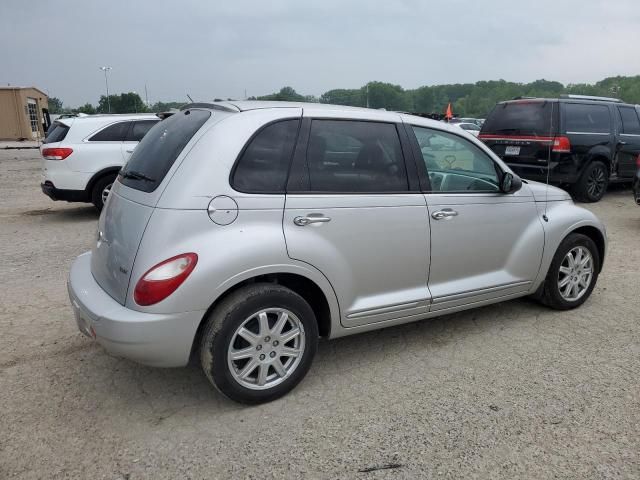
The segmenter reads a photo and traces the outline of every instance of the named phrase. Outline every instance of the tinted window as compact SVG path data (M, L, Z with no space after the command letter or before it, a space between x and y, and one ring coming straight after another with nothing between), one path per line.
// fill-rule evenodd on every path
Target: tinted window
M622 133L640 135L640 122L635 108L631 107L618 107L619 112L621 117L623 129L622 128Z
M237 190L256 193L267 193L284 192L290 162L298 130L299 120L295 119L274 123L261 130L249 143L238 162L233 175L232 184Z
M143 121L135 121L131 127L127 136L126 141L141 141L146 134L159 120L145 120Z
M110 125L94 135L88 140L92 141L116 141L121 142L125 140L130 124L128 120L127 122L120 122Z
M409 190L401 146L395 125L384 123L351 121L315 120L312 122L307 153L307 163L309 170L310 190L315 191L340 192L388 192Z
M66 136L67 132L69 131L69 127L61 123L55 122L49 130L45 139L43 143L47 144L48 143L53 143L62 141Z
M470 142L456 135L441 131L418 127L413 127L429 175L432 192L463 192L474 191L495 192L499 191L499 181L498 172L492 159L478 147Z
M551 130L552 110L554 119L553 125L557 126L557 106L554 108L553 102L543 101L518 101L498 104L489 115L482 127L482 134L527 135L548 136Z
M479 131L480 129L477 125L473 124L461 124L461 128L465 130L470 130Z
M159 185L187 143L209 118L211 113L205 110L188 110L176 114L157 124L153 127L137 146L128 162L120 173L120 181L125 185L146 192L151 192Z
M564 103L565 130L567 133L576 132L601 133L609 133L610 129L610 119L609 108L605 105L576 104L572 103Z

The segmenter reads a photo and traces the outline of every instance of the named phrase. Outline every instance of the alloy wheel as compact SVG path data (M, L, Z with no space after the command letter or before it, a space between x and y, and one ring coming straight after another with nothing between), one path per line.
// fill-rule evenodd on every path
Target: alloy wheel
M229 370L234 380L244 387L255 390L265 390L280 384L292 375L301 362L305 348L305 335L304 326L297 316L290 311L282 308L269 308L261 310L246 318L233 334L227 353L227 362Z
M587 191L591 198L599 198L604 192L606 184L606 173L603 168L598 166L591 171L587 179Z
M571 249L565 256L560 266L558 276L558 287L561 297L567 301L573 302L581 298L588 290L592 280L594 264L592 255L589 250L582 246L578 246Z

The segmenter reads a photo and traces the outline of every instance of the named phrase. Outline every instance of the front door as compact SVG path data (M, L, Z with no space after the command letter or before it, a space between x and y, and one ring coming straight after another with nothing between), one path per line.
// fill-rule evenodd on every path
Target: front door
M283 223L288 253L291 258L306 262L321 271L332 284L339 302L342 324L347 327L391 320L423 316L428 311L429 295L427 285L429 254L429 229L427 208L423 194L410 187L397 125L393 123L314 119L301 137L305 145L300 155L295 154L293 170L304 168L302 180L294 193L288 188Z
M619 177L630 179L635 176L637 168L637 159L640 154L640 121L637 109L631 106L617 106L619 117L618 140L616 148L616 154L617 172Z
M430 186L425 196L431 221L431 258L429 286L433 301L430 311L441 311L488 300L511 297L529 291L538 272L543 251L544 232L532 194L526 185L519 191L512 194L504 194L499 191L500 169L486 152L462 136L448 132L414 126L409 129L414 132L428 175Z

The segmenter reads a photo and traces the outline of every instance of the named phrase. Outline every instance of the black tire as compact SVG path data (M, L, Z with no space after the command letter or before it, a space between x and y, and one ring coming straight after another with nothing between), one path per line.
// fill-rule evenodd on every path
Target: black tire
M91 193L91 200L93 204L98 211L101 211L104 205L103 201L102 194L105 189L106 188L114 183L117 177L117 174L110 174L104 176L97 180L93 186Z
M201 365L206 376L216 389L229 398L238 402L249 404L256 404L272 401L288 393L303 379L310 367L317 350L318 338L318 327L315 315L308 303L298 294L283 286L269 283L257 283L238 289L225 298L215 307L207 318L200 345L200 355ZM301 359L291 374L280 383L264 390L255 390L242 385L233 376L227 358L229 346L237 330L247 318L266 308L283 308L294 314L303 326L305 346Z
M609 172L605 164L602 161L596 160L588 164L581 175L578 181L574 186L573 191L577 200L589 203L598 202L603 196L607 189L609 181Z
M562 241L555 254L542 287L533 297L545 305L558 310L566 310L575 308L583 304L590 296L596 284L599 274L601 261L597 247L592 239L582 234L573 233L569 235ZM562 263L568 252L576 247L581 247L588 250L592 257L593 261L593 271L590 283L584 294L576 300L571 301L567 300L561 295L558 280Z

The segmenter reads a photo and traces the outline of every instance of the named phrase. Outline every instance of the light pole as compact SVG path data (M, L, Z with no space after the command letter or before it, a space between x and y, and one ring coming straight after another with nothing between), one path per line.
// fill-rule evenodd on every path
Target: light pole
M98 68L104 72L105 78L106 89L108 108L108 113L110 113L110 103L109 92L108 83L107 72L113 68L109 66L103 66Z

